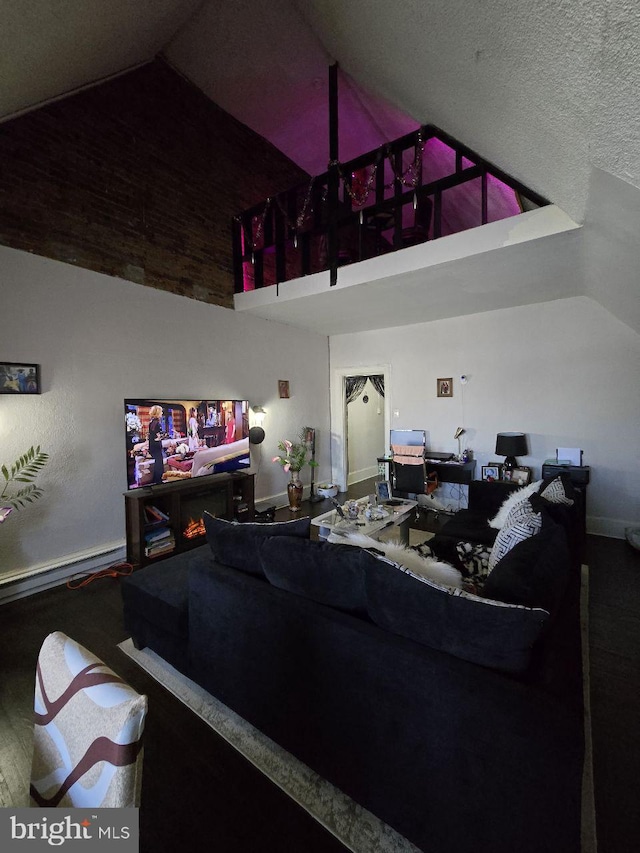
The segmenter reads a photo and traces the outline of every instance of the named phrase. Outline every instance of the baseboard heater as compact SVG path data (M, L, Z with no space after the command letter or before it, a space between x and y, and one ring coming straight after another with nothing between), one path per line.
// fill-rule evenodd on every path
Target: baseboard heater
M108 546L63 557L54 562L35 567L7 572L0 577L0 605L65 583L71 577L88 574L121 562L127 557L124 541Z

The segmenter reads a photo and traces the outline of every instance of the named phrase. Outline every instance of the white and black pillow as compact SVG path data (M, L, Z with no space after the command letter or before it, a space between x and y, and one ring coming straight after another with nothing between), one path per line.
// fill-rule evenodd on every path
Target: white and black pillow
M488 567L490 573L498 562L516 545L540 532L542 525L542 517L540 511L533 508L528 499L513 506L508 514L504 525L498 533L489 558Z
M476 592L480 592L489 572L489 560L492 548L483 544L474 544L460 541L456 545L456 551L460 562L463 567L463 578L465 582L465 588L470 583Z
M575 491L568 473L563 473L550 479L543 481L538 494L550 503L561 504L567 506L573 506L575 502Z

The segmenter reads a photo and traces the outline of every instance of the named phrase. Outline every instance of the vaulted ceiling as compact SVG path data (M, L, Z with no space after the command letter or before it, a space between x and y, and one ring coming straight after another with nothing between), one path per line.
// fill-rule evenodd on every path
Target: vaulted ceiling
M0 13L0 119L5 119L150 60L159 53L228 112L262 134L308 172L324 172L328 157L327 106L327 68L335 60L340 65L340 159L346 160L425 122L437 125L550 200L585 227L579 259L581 291L598 299L633 327L640 330L639 260L635 237L640 225L640 62L640 21L635 0L542 0L534 5L526 0L396 0L182 0L3 0Z

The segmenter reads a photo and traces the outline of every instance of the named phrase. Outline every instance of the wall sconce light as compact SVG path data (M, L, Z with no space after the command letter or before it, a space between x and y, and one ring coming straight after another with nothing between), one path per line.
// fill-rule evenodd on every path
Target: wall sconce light
M252 406L252 410L254 414L255 418L257 424L262 425L263 422L266 415L266 410L260 405Z

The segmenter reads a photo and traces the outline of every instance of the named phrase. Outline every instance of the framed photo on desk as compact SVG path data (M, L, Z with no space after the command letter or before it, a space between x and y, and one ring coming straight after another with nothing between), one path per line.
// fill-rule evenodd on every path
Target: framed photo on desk
M389 500L392 496L391 487L390 481L386 480L381 481L377 481L375 484L375 488L376 496L378 503L382 503Z
M516 483L521 486L528 485L531 480L531 468L525 467L518 467L511 470L511 482Z
M501 478L502 465L499 463L490 463L490 464L482 466L481 473L482 480L491 481L500 480Z

